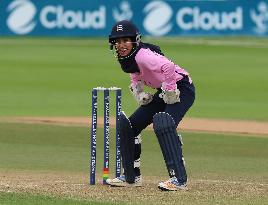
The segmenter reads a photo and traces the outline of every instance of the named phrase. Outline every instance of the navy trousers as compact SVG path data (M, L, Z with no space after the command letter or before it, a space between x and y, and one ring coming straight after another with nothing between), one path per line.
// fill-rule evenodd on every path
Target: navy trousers
M189 83L188 77L187 76L182 80L177 82L177 86L180 91L180 102L173 104L166 104L163 100L163 99L159 97L160 92L161 94L161 89L157 89L159 90L154 94L152 102L146 105L140 106L129 118L130 121L133 128L133 130L136 136L140 134L142 130L152 123L154 115L159 112L165 112L171 115L175 123L176 128L186 113L192 105L194 103L195 97L195 89L194 85Z
M177 86L180 91L180 102L173 104L166 104L163 100L159 95L162 91L160 88L154 95L152 102L146 105L141 106L131 115L129 119L131 123L135 136L138 136L141 132L145 128L152 123L154 115L159 112L165 112L171 115L175 123L176 127L177 127L179 123L182 119L188 110L192 105L195 99L195 89L194 85L189 83L189 79L186 75L181 81L177 82ZM141 146L140 142L135 143L135 157L134 155L135 161L140 162ZM135 175L140 176L140 164L134 167Z

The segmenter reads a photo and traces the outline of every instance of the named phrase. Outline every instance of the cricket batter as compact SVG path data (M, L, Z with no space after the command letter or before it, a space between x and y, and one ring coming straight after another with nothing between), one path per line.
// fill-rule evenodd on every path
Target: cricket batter
M120 147L124 172L120 177L113 179L108 179L107 183L113 186L142 186L142 180L140 170L141 139L140 134L148 125L153 124L153 128L161 148L162 152L168 172L170 178L157 184L159 189L167 191L173 191L187 189L187 177L182 150L182 143L181 139L177 133L176 129L180 122L195 100L195 88L188 72L179 66L175 64L164 55L158 46L151 44L142 42L140 33L136 26L130 21L124 20L114 25L109 36L110 50L114 49L122 70L130 75L131 82L130 86L130 90L139 105L137 109L129 118L122 112L119 119L120 131ZM144 86L149 86L157 91L153 94L144 91Z

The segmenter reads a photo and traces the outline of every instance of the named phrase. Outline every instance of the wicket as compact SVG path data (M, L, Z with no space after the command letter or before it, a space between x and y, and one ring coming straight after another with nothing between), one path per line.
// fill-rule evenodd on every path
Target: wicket
M97 134L97 106L98 92L104 92L104 151L103 174L103 184L106 184L106 181L109 176L109 125L110 127L109 118L110 114L109 110L110 100L110 91L116 93L116 148L115 177L119 177L121 173L121 167L120 148L119 125L118 120L119 122L119 117L121 110L121 88L113 87L107 88L101 87L97 87L92 89L92 115L91 138L91 147L90 170L90 185L95 185L96 165L97 157L96 159Z

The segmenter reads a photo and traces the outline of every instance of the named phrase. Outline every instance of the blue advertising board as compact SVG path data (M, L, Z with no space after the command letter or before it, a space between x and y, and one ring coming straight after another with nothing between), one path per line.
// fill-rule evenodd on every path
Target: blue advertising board
M36 0L2 0L0 4L0 35L5 36L21 35L38 36L107 36L113 24L118 21L125 19L133 21L139 28L143 35L157 36L198 35L249 35L268 36L268 0L225 0L217 1L201 0L197 1L183 0L131 0L128 1L124 0L101 0L97 1L79 0L48 0L44 1Z

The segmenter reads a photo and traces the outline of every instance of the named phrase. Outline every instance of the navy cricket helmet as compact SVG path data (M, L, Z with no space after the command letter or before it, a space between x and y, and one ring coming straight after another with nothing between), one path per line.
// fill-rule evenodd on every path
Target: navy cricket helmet
M115 42L115 40L118 38L129 37L132 41L134 44L135 42L137 47L140 42L141 35L137 27L131 22L127 20L123 20L116 23L112 28L112 30L109 36L109 42L111 46L111 51Z

